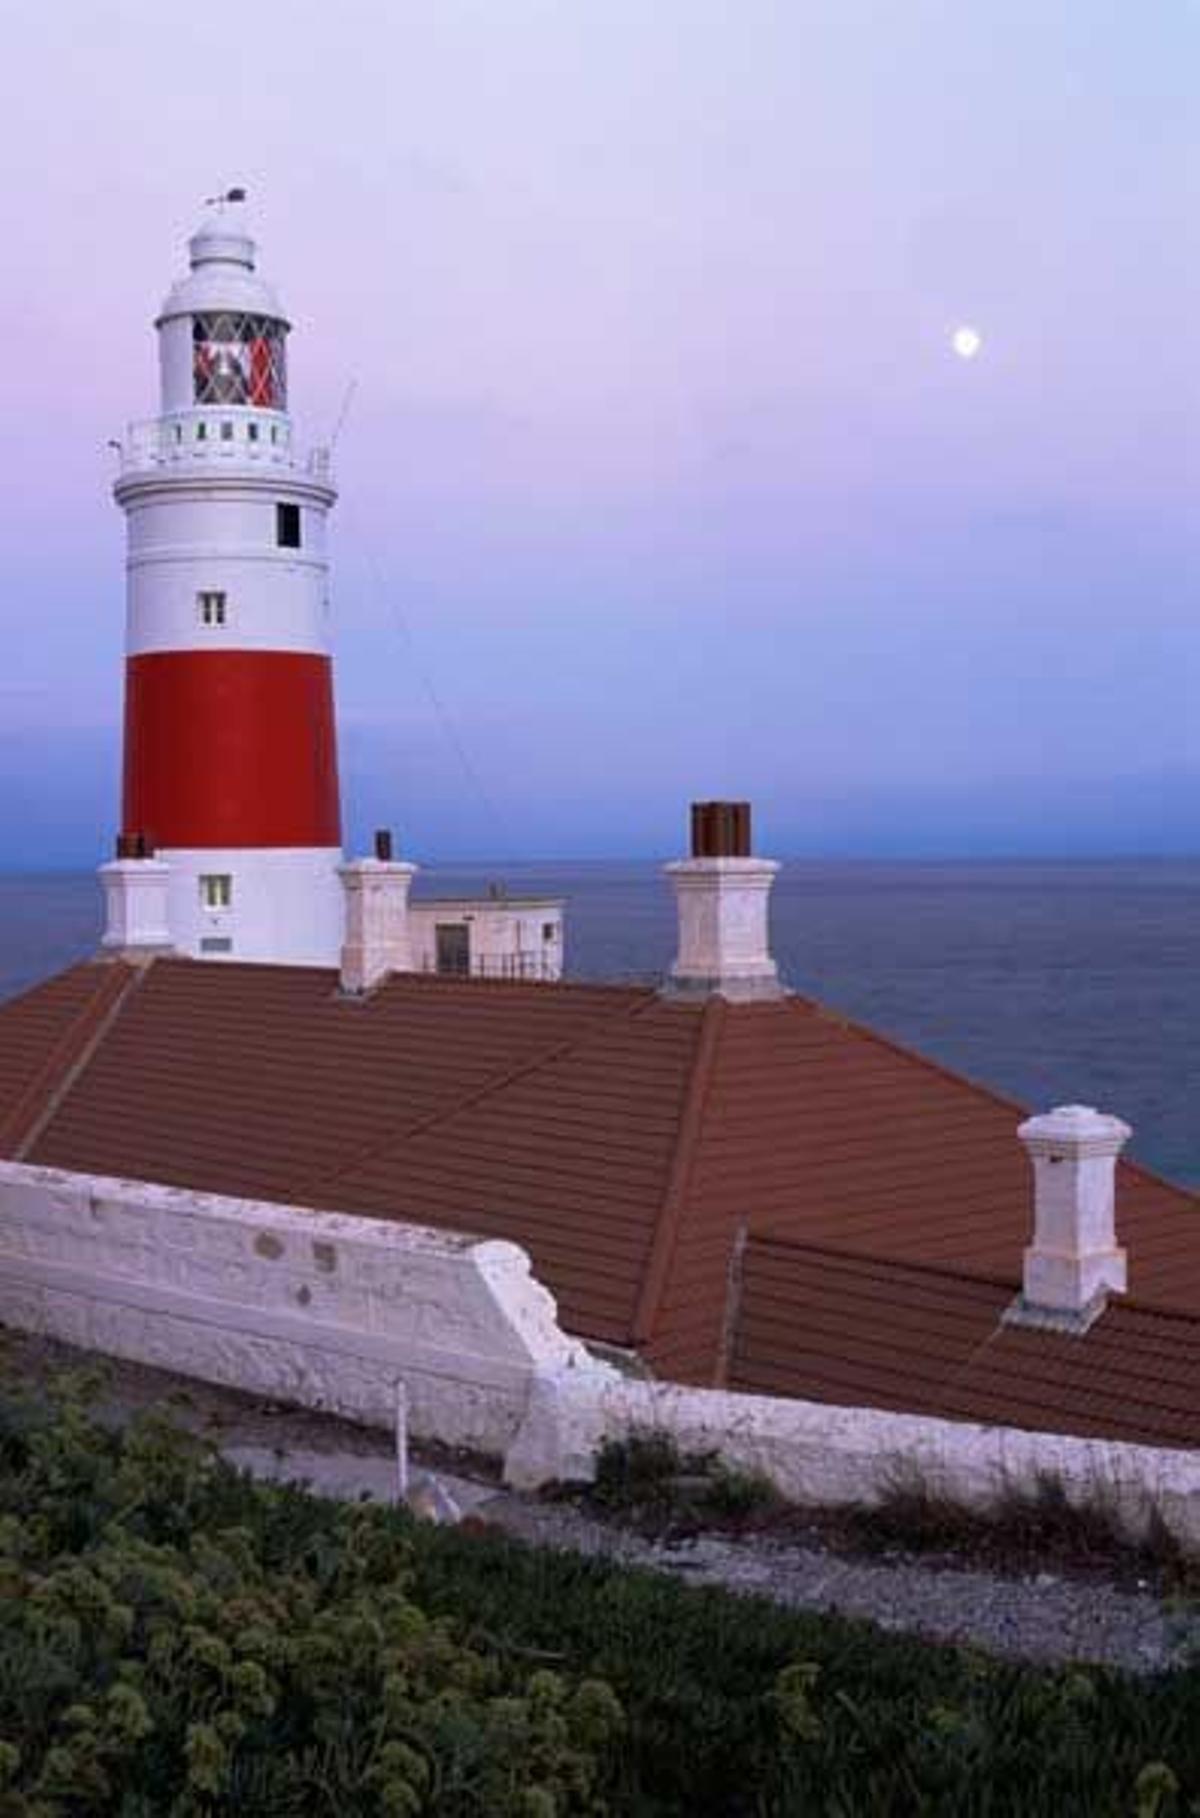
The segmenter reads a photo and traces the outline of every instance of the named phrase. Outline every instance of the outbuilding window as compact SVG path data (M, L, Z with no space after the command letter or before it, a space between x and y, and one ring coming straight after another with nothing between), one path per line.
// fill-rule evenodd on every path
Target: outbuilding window
M201 874L199 881L202 906L208 910L230 909L232 902L232 874Z

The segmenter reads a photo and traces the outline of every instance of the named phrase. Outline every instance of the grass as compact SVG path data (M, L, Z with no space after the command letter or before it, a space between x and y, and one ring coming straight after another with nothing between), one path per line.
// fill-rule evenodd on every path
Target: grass
M1007 1482L989 1508L969 1506L936 1489L918 1470L896 1472L878 1504L819 1508L788 1504L765 1478L729 1468L715 1452L681 1454L670 1434L649 1430L601 1447L594 1485L570 1493L595 1512L662 1539L709 1530L761 1533L808 1540L845 1553L933 1555L955 1563L1022 1577L1048 1571L1130 1585L1150 1585L1166 1593L1191 1596L1200 1588L1200 1558L1181 1543L1153 1503L1142 1534L1133 1538L1114 1500L1100 1489L1084 1503L1072 1502L1060 1477L1045 1471L1031 1483Z
M581 1499L599 1512L625 1520L646 1534L673 1535L713 1526L738 1529L762 1524L786 1508L767 1478L728 1466L715 1451L682 1454L670 1434L648 1429L619 1441L605 1441L598 1455L596 1477Z
M1174 1534L1157 1506L1151 1503L1143 1532L1134 1538L1113 1497L1100 1488L1084 1503L1072 1501L1058 1475L1044 1471L1031 1483L1008 1482L986 1510L967 1506L935 1490L917 1473L897 1474L878 1506L839 1510L838 1523L845 1541L866 1552L899 1551L936 1554L992 1569L1025 1574L1049 1570L1152 1585L1162 1590L1192 1594L1200 1581L1200 1560Z
M73 1392L0 1388L0 1818L283 1817L555 1818L556 1813L623 1818L851 1818L858 1814L954 1814L956 1818L1182 1818L1200 1799L1200 1672L1143 1681L1101 1671L1024 1669L843 1622L482 1534L420 1526L400 1510L318 1501L293 1488L258 1484L219 1461L207 1446L152 1419L118 1432L95 1425ZM656 1482L712 1474L642 1457L624 1461L623 1481L641 1507ZM615 1465L608 1492L624 1495Z

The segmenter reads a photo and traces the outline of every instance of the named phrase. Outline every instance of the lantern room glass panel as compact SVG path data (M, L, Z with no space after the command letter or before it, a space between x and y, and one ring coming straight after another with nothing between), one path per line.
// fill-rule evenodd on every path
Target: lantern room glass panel
M198 405L232 405L281 411L286 409L286 324L273 318L226 312L198 314L193 319L194 402Z

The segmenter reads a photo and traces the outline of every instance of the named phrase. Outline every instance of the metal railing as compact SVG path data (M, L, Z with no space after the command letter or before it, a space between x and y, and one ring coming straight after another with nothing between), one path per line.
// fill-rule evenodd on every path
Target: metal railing
M524 952L515 954L474 956L460 965L439 964L433 956L425 956L419 968L422 972L447 977L495 979L530 982L558 982L562 976L561 964L537 952Z
M121 475L196 467L228 466L290 470L327 483L332 477L331 451L323 446L302 452L294 447L288 424L256 425L260 432L254 440L247 434L251 423L243 418L230 418L234 433L229 438L220 434L223 419L215 415L206 418L152 419L129 424L123 439L115 443ZM202 438L196 436L196 427L202 420L205 432ZM278 433L273 442L267 432L272 426Z

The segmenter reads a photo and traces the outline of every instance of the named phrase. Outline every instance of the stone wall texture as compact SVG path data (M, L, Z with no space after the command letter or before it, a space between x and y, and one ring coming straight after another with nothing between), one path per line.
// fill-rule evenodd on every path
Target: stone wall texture
M667 1432L685 1450L716 1451L734 1468L761 1473L791 1500L818 1505L872 1504L908 1474L971 1506L984 1507L1003 1489L1053 1473L1076 1502L1107 1495L1136 1532L1156 1507L1180 1536L1200 1547L1200 1454L639 1380L595 1358L557 1325L554 1303L518 1246L394 1223L0 1162L0 1322L84 1347L392 1428L399 1384L407 1391L409 1432L502 1457L509 1482L527 1490L553 1480L588 1481L601 1443L641 1432Z
M588 1363L586 1352L558 1329L552 1296L531 1276L527 1255L515 1245L444 1234L408 1225L206 1194L0 1162L0 1322L90 1349L389 1427L394 1423L397 1382L406 1384L410 1431L503 1455L524 1418L532 1380L539 1368L563 1372Z

